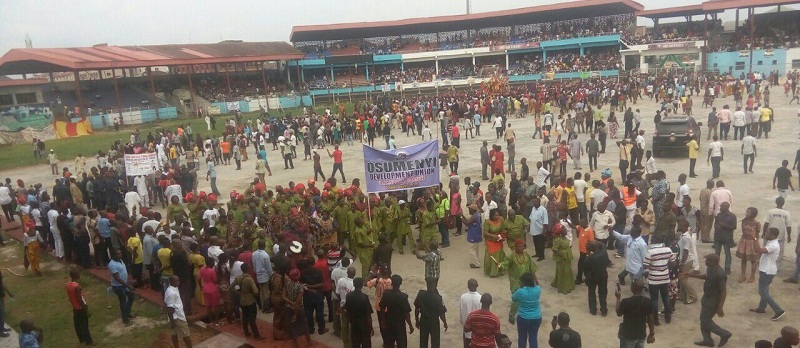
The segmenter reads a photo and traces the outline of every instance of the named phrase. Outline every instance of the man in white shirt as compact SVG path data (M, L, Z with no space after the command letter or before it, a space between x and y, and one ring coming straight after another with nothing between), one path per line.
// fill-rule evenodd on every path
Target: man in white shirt
M537 162L536 167L537 165L537 171L536 178L534 182L534 183L537 187L543 187L546 185L546 181L549 176L550 176L550 172L544 168L544 167L542 162Z
M60 231L57 226L57 220L59 213L57 209L50 209L47 214L48 221L50 225L50 231L52 235L55 248L54 252L55 252L57 258L62 259L64 256L64 246L62 238Z
M709 144L709 148L708 152L707 163L712 164L712 178L715 179L719 177L720 173L720 164L724 158L724 150L722 142L720 142L718 136L713 137L713 142Z
M742 138L741 153L744 156L743 163L744 174L753 173L752 169L753 169L754 160L757 155L756 138L750 132ZM749 166L747 165L749 160Z
M581 178L581 172L577 172L574 176L573 189L574 187L576 199L578 203L579 213L580 219L588 219L586 204L586 195L587 182Z
M651 150L647 150L646 153L645 174L645 179L650 180L654 177L657 172L656 161L654 157Z
M178 339L181 338L188 348L192 346L188 324L184 311L182 302L178 288L179 282L178 276L172 275L169 279L169 286L165 291L164 299L165 307L165 312L167 313L171 327L172 332L171 334L174 347L178 347Z
M670 323L672 311L670 301L668 301L668 290L670 282L669 271L669 263L676 261L676 256L669 247L664 244L664 236L656 234L651 237L652 243L648 249L645 257L643 261L643 266L647 271L647 277L651 299L651 303L653 307L653 313L658 312L658 298L660 294L663 303L666 323ZM658 324L658 320L656 315L654 315L655 323ZM615 236L619 233L615 232Z
M341 299L339 297L337 290L337 285L339 280L347 277L347 270L350 264L350 259L345 256L337 264L331 271L331 282L333 286L332 296L334 303L339 304ZM334 318L333 327L334 335L341 338L341 313L338 311L334 311Z
M219 217L219 212L217 208L213 206L209 205L209 207L204 211L203 216L203 220L207 223L207 227L212 228L210 227L215 227L217 221Z
M15 222L14 218L15 214L12 208L13 206L12 204L13 200L11 196L10 189L4 185L0 185L0 206L2 206L2 209L8 222Z
M355 289L353 281L357 270L352 266L347 268L347 273L346 277L339 279L336 285L336 293L339 300L340 309L344 310L347 294L351 292ZM347 347L351 346L351 337L349 315L345 314L340 316L341 322L341 336L344 346Z
M684 197L688 196L690 192L690 188L686 182L687 178L686 174L680 174L678 180L681 185L679 186L678 191L675 197L675 204L679 207L677 208L682 208L683 206Z
M482 208L482 212L481 216L483 220L484 221L488 221L490 212L494 209L497 209L498 207L497 203L493 200L491 194L487 192L484 197L484 202Z
M692 230L686 221L683 220L678 223L678 231L682 232L681 236L678 242L679 252L679 266L682 273L691 273L699 271L699 262L697 256L696 243L696 239ZM697 299L696 291L691 286L687 277L679 277L679 286L680 290L679 299L687 304L695 303Z
M731 191L726 188L724 181L720 180L716 184L716 188L712 191L709 199L708 214L716 217L717 214L719 214L721 205L726 202L732 205L732 195Z
M130 217L132 217L140 210L142 205L142 201L138 193L138 192L131 190L126 193L124 197L124 201Z
M771 307L775 313L771 320L776 321L780 319L785 313L772 297L769 292L769 287L778 270L777 263L779 256L780 247L777 241L779 232L777 228L770 228L765 234L766 241L764 247L757 250L761 253L759 264L759 275L758 292L760 297L760 301L758 307L754 309L750 309L751 312L760 313L764 313L767 305Z
M480 298L481 300L481 294L477 292L478 282L474 279L469 279L467 283L468 292L462 294L459 301L460 307L460 318L462 326L466 323L467 318L469 314L476 310L481 309ZM463 337L464 347L470 347L472 332L464 332Z
M765 234L770 228L776 228L778 231L777 242L780 247L777 263L780 266L784 254L785 244L787 243L791 243L791 228L792 222L790 213L782 208L785 203L785 199L779 196L775 200L776 207L767 211L765 216L763 230Z
M589 227L594 231L596 239L608 247L613 248L613 242L610 246L609 238L613 227L615 223L615 219L613 213L607 210L606 209L606 203L602 202L597 204L597 210L593 213L590 221L589 222Z
M167 202L171 202L171 198L174 196L178 196L179 203L183 203L182 189L180 185L174 179L170 179L170 185L167 186L164 191L164 194Z

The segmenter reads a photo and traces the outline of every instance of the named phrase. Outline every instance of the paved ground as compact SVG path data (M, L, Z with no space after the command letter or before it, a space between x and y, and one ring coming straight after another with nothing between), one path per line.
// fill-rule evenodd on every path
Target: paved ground
M760 221L765 211L773 206L777 192L771 190L772 175L783 159L793 160L797 147L797 105L787 106L788 99L779 93L772 93L776 121L770 139L759 140L754 175L741 175L742 158L739 154L740 143L732 140L725 141L726 154L721 177L734 194L733 211L741 218L749 205L761 210ZM758 304L757 284L739 284L734 280L739 276L738 263L734 259L734 272L728 285L728 299L725 318L717 319L719 324L734 333L729 347L749 347L758 339L774 340L782 326L798 322L800 305L796 300L799 286L779 282L792 272L793 253L788 252L771 293L788 313L780 322L770 322L771 313L755 315L747 311ZM467 257L468 243L462 238L451 238L452 246L444 250L446 259L442 264L441 292L449 309L448 316L450 330L442 336L444 346L461 345L457 298L465 291L466 279L475 278L480 283L479 291L493 293L495 301L492 309L502 319L507 316L510 297L506 278L489 279L479 270L469 269ZM586 308L586 287L580 285L569 295L560 295L545 285L541 301L545 322L540 331L540 343L545 344L550 331L548 318L564 310L572 316L572 327L582 333L586 347L618 347L616 333L620 318L591 316ZM685 305L679 304L672 324L657 326L655 347L688 347L699 338L699 304ZM404 288L413 300L417 290L423 289L423 264L408 253L394 256L394 270L405 277ZM298 182L307 180L313 174L311 162L296 159L294 170L284 170L277 152L269 152L273 174L268 180L271 185L284 185L291 180ZM495 143L494 134L487 129L482 137L462 139L460 175L480 178L479 149L482 139ZM518 136L517 159L527 157L532 168L539 158L540 139L532 140L533 118L511 119ZM244 169L236 172L235 166L218 166L218 185L223 193L235 189L241 191L254 176L253 160L243 163ZM348 183L354 177L364 178L362 153L360 144L351 147L343 146ZM1 177L24 178L27 182L53 182L48 169L45 165L2 172ZM688 158L658 158L657 167L666 171L673 188L680 173L688 173ZM634 107L640 107L649 148L654 127L652 118L658 105L647 100ZM691 195L696 201L700 190L710 176L711 168L702 160L698 162L698 178L690 179ZM611 168L618 179L618 152L609 138L608 152L600 158L600 168ZM539 277L543 284L550 283L556 268L549 259L539 263ZM793 214L798 215L799 194L790 193L786 207ZM328 333L324 336L312 335L314 339L336 348L341 342ZM403 146L419 141L416 137L408 137L395 133L398 145ZM503 319L502 330L516 341L516 329ZM699 98L694 113L703 124L709 109L699 108ZM623 260L615 260L615 265L608 273L615 274L625 266ZM711 251L709 244L700 244L697 249L700 256ZM325 158L322 162L326 172L330 170L332 160ZM716 105L733 104L732 97L717 101ZM419 335L416 331L408 340L417 343ZM201 181L200 190L209 190L208 182ZM696 280L692 283L700 293L703 285ZM703 137L701 145L704 154L708 144ZM374 346L381 343L377 334L373 339ZM785 248L790 251L794 249L794 241ZM613 292L608 298L613 306ZM629 291L625 290L623 296L629 296ZM582 142L589 138L581 135ZM596 171L592 178L600 177Z

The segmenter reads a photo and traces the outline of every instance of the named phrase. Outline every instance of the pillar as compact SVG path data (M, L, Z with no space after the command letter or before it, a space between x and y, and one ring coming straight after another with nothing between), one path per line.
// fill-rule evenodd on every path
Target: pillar
M579 48L580 55L582 58L585 54L584 50L584 46L582 45L580 45Z
M266 64L265 62L261 62L260 67L261 65L261 71L263 87L264 88L263 93L266 96L268 92L268 86L266 78L265 67L266 69ZM290 79L289 82L291 82Z
M734 31L738 28L739 20L739 8L737 8L735 12L735 24Z
M114 89L116 101L116 104L119 116L121 121L123 120L122 116L121 105L121 99L119 93L118 84L116 74L116 70L112 68L112 78Z
M229 94L232 93L232 89L231 84L229 70L229 65L226 65L225 70L225 75ZM235 65L234 68L235 70Z
M472 57L472 62L474 68L476 65L476 59L474 55Z
M78 71L76 70L77 71L73 71L75 87L76 94L78 101L78 107L80 112L79 116L84 114L84 101L81 90L80 81L80 76Z
M542 58L543 66L542 65L543 69L546 65L546 50L543 50L542 53Z
M335 81L333 65L331 65L330 68L330 75L331 77L329 85L334 83Z
M439 71L439 63L438 56L435 60L435 69L437 77L438 79Z
M658 38L659 34L659 18L655 18L653 19L654 23L653 30L654 38Z
M304 69L299 69L300 71L300 77L301 81L305 81L304 74Z
M147 67L146 69L149 79L149 81L151 89L153 106L155 110L156 114L156 120L160 119L158 104L154 82L154 80L151 67Z
M365 64L365 70L366 80L369 81L370 81L369 66L368 64Z
M401 72L404 72L404 64L401 60Z
M754 42L755 19L755 14L754 7L750 7L749 10L748 18L750 21L750 43ZM752 73L753 71L753 50L752 43L749 49L750 49L749 56L749 72Z
M508 71L510 66L509 62L510 60L509 56L508 51L505 51L505 68L507 73Z
M193 65L189 64L188 66L187 64L187 72L189 87L190 96L191 104L191 110L194 111L196 107L193 86L192 71L193 73Z

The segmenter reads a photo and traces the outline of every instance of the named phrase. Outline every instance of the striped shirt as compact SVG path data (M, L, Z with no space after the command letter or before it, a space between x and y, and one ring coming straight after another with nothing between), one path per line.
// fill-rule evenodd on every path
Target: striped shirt
M667 284L670 282L669 275L669 269L668 265L670 261L676 261L676 256L669 247L667 247L663 244L652 244L646 254L643 264L648 269L648 280L649 284L654 285Z
M478 309L469 314L464 325L464 331L472 333L470 348L496 348L495 335L500 333L500 322L498 317L489 310Z

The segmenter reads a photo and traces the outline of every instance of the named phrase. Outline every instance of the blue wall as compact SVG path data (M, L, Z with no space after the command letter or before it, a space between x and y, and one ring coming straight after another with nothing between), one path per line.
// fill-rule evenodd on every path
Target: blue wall
M730 72L737 77L742 73L746 74L750 72L750 56L740 57L739 51L733 52L717 52L708 54L707 65L707 70L716 71L723 73ZM782 77L786 72L786 49L773 49L773 56L765 56L764 50L756 50L752 51L753 72L768 73L777 69ZM740 63L740 69L737 69L736 63Z
M98 129L103 129L103 117L106 121L106 127L113 127L113 120L119 116L118 112L110 114L96 115L87 117L93 128ZM159 120L174 119L178 117L178 116L176 107L163 107L158 109L159 113ZM156 113L155 109L146 109L140 111L141 115L142 123L144 123L156 121ZM74 118L70 121L75 122L80 121L80 118Z
M304 95L306 96L286 97L280 97L279 100L281 107L285 108L300 107L301 105L308 106L312 106L313 102L310 95Z

